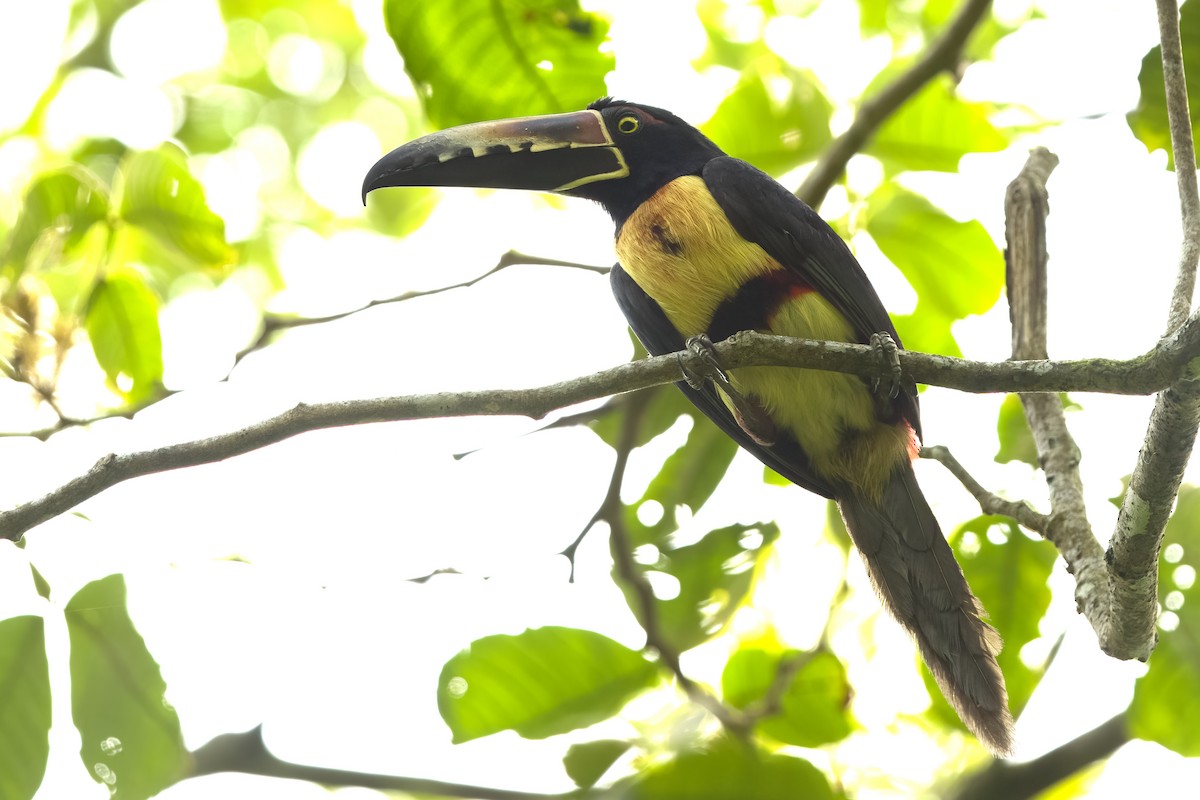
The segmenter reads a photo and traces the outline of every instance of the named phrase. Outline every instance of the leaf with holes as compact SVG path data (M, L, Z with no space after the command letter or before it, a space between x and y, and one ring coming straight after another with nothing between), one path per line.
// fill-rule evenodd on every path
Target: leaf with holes
M778 538L779 530L775 523L760 523L752 525L735 525L711 531L694 544L677 547L659 546L656 562L640 568L655 590L658 622L662 634L675 652L682 652L698 645L720 632L748 595L773 542ZM644 621L641 596L622 581L618 581L635 616Z

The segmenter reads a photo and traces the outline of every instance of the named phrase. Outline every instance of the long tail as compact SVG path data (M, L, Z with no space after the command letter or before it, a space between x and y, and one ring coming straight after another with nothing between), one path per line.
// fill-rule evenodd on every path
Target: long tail
M837 500L846 525L865 561L874 586L893 616L914 635L919 649L943 693L973 734L999 756L1012 751L1013 727L1003 676L996 659L1001 643L997 632L980 617L984 610L971 591L916 480L911 464L906 459L893 473L878 504L848 490Z

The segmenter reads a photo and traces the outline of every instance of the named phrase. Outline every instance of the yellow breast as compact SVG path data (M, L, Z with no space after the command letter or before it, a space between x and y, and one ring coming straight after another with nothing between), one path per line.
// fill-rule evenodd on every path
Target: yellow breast
M699 176L684 176L666 185L634 212L623 225L616 243L618 259L632 279L658 303L674 326L686 337L704 333L718 306L751 278L781 268L762 248L738 235Z
M699 176L684 176L668 184L637 209L623 224L615 245L620 263L629 275L660 306L671 323L685 338L706 332L717 308L750 280L783 267L761 247L740 237ZM908 432L877 421L871 396L859 377L815 370L772 368L745 368L730 376L736 388L756 398L779 426L789 431L809 456L815 469L825 476L857 484L878 485L907 452ZM855 335L847 319L816 292L807 292L784 300L770 317L769 332L811 339L852 341Z

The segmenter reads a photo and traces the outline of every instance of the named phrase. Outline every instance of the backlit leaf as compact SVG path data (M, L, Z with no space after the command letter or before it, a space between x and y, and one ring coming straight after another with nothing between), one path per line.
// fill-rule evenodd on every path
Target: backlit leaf
M722 675L722 696L733 706L744 709L763 700L775 681L777 673L786 660L801 658L804 662L795 672L780 699L778 713L763 719L755 729L783 743L806 747L814 747L841 740L851 732L848 710L851 692L844 667L833 653L823 650L803 655L795 651L772 652L760 647L743 647L729 658Z
M595 632L562 627L542 627L514 635L495 635L478 639L444 665L438 684L438 707L457 744L508 729L526 738L542 738L594 724L617 713L629 700L658 681L658 668L639 653Z
M49 731L51 724L51 698L43 619L37 616L20 616L0 621L0 702L4 711L0 715L0 797L15 800L26 800L32 798L43 780L49 753Z
M162 345L158 319L159 299L136 272L122 271L108 276L94 287L86 313L86 328L98 362L108 376L110 382L132 401L143 399L153 394L160 386L163 373Z
M614 66L613 55L599 51L608 33L608 22L594 13L582 11L577 0L463 0L431 3L408 0L387 0L384 11L387 27L424 102L427 115L436 127L447 127L473 121L579 110L605 93L604 77Z
M1200 728L1194 723L1200 716L1200 581L1196 578L1200 565L1200 488L1184 486L1180 491L1175 513L1167 525L1162 556L1159 563L1160 587L1163 597L1165 630L1160 631L1159 642L1149 661L1149 669L1137 682L1129 714L1129 728L1132 736L1156 742L1188 757L1200 757Z
M150 233L160 242L171 247L199 267L223 266L232 258L232 251L226 241L224 221L208 208L201 185L189 172L182 151L172 145L164 145L159 150L134 153L123 165L120 198L120 215L125 221Z
M893 170L919 170L956 171L961 157L969 153L1000 151L1008 145L1008 138L988 120L990 108L987 104L964 101L956 96L952 83L948 77L942 76L930 82L886 120L864 150L882 161Z
M1143 58L1138 79L1140 94L1136 108L1128 113L1126 119L1134 135L1152 152L1158 148L1166 151L1170 168L1174 165L1167 114L1161 46L1155 45ZM1189 77L1200 73L1200 3L1191 2L1182 4L1179 21L1184 68ZM1194 80L1188 80L1187 92L1193 135L1200 125L1200 89Z
M615 762L630 749L632 743L622 740L601 740L570 745L563 761L567 773L579 788L591 788Z
M700 129L731 156L745 160L766 172L779 175L819 155L832 138L829 126L832 105L809 76L798 74L789 75L787 95L777 102L770 94L763 75L751 70L723 100L710 120Z
M656 598L658 621L662 634L677 653L702 643L721 631L751 590L760 567L780 531L773 522L754 525L735 525L709 532L695 544L672 548L667 540L658 543L656 560L642 568L652 586L664 590L668 585L673 596ZM630 608L640 620L642 616L642 600L630 587L621 584Z
M52 266L61 252L79 244L93 225L107 219L109 210L108 190L98 177L80 165L71 165L62 169L47 173L34 180L26 192L19 216L4 251L2 265L18 274L29 268Z
M706 751L685 753L666 763L651 769L633 781L627 796L635 800L796 800L831 800L835 796L825 776L809 762L792 756L762 753L739 743L719 741Z
M188 761L177 716L164 697L166 686L157 665L127 613L125 583L122 575L112 575L85 585L68 603L65 610L70 640L70 666L72 686L72 717L82 739L80 757L92 778L116 789L121 800L146 800L182 778Z

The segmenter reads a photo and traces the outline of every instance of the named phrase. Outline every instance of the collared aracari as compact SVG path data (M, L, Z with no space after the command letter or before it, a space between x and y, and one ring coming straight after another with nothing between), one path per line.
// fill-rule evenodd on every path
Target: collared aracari
M603 98L580 112L469 124L422 137L390 152L369 169L362 196L377 188L401 186L461 186L544 190L598 201L615 220L618 263L611 271L612 290L632 329L652 355L681 351L697 336L720 340L744 329L819 340L867 343L885 332L898 346L900 338L869 280L847 246L817 214L768 175L725 153L696 129L666 110ZM808 369L755 367L735 370L722 385L692 379L677 384L693 403L735 441L792 482L836 502L882 601L914 638L937 683L971 731L995 753L1011 752L1012 726L1003 677L996 660L1000 638L986 621L916 480L911 462L919 449L920 423L916 388L910 381L884 388L854 375Z

